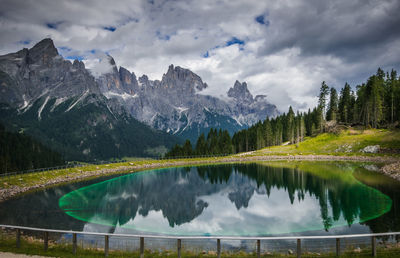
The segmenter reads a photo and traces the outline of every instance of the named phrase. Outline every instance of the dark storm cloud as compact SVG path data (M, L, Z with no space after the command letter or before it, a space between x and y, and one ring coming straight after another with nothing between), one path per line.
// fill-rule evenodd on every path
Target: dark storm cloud
M274 30L278 30L279 34L262 49L260 50L260 54L270 54L285 48L299 47L304 55L334 55L352 62L359 59L370 58L369 54L374 55L377 49L384 51L388 46L392 42L400 39L400 1L394 0L365 1L367 0L351 1L346 0L338 1L325 1L313 0L311 1L305 1L289 6L284 4L274 9L270 10L271 17L270 17Z

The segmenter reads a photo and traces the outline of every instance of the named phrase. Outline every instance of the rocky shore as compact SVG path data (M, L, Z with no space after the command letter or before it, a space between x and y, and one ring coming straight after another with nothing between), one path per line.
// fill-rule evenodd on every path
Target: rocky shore
M65 175L31 186L25 187L15 186L15 185L5 188L1 184L0 191L0 202L16 196L26 192L32 191L70 182L80 181L91 178L110 175L118 173L131 172L142 170L175 166L192 165L221 163L238 162L264 161L283 160L292 161L296 160L325 161L352 161L371 162L382 163L386 164L378 171L400 181L400 160L394 157L378 156L345 156L323 155L277 155L249 156L238 155L225 158L212 158L197 160L182 160L166 162L156 161L149 164L139 164L131 163L127 166L121 166L117 168L104 168L91 171L82 171L78 174Z
M400 181L400 162L397 162L393 163L386 165L381 168L381 172L399 181Z

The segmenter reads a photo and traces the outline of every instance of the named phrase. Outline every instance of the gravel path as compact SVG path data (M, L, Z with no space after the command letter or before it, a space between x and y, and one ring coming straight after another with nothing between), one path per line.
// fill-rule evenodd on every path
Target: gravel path
M137 165L133 163L129 166L123 166L116 168L82 172L81 174L65 175L34 186L24 187L14 186L7 188L0 188L0 202L28 191L39 189L67 182L84 180L85 178L109 175L119 172L130 171L134 171L146 169L151 169L163 167L190 165L194 165L208 163L240 162L259 161L288 160L307 160L330 161L334 160L341 161L357 161L385 163L387 165L382 168L380 172L400 181L400 165L399 158L392 157L378 156L373 157L367 156L344 156L322 155L274 155L252 156L244 156L242 154L241 154L224 158L211 158L205 161L203 160L198 160L194 161L186 160L166 162L156 162L151 164Z

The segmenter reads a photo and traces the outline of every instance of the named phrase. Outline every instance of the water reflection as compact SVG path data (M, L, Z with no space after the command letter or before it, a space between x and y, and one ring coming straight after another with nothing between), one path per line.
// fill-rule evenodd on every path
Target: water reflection
M155 171L136 173L85 187L67 194L60 199L60 207L69 215L80 220L115 227L155 233L198 235L260 235L277 234L315 230L328 230L333 227L346 225L366 221L380 216L391 209L391 199L380 192L357 181L353 176L355 166L349 165L300 163L295 166L280 164L274 166L262 164L242 164L163 169Z

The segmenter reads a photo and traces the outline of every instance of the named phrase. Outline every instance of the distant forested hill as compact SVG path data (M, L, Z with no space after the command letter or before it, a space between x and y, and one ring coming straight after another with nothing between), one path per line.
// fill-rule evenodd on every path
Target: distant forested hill
M31 169L35 168L50 167L65 164L60 154L46 147L28 136L21 133L9 132L0 124L0 173L4 173Z

